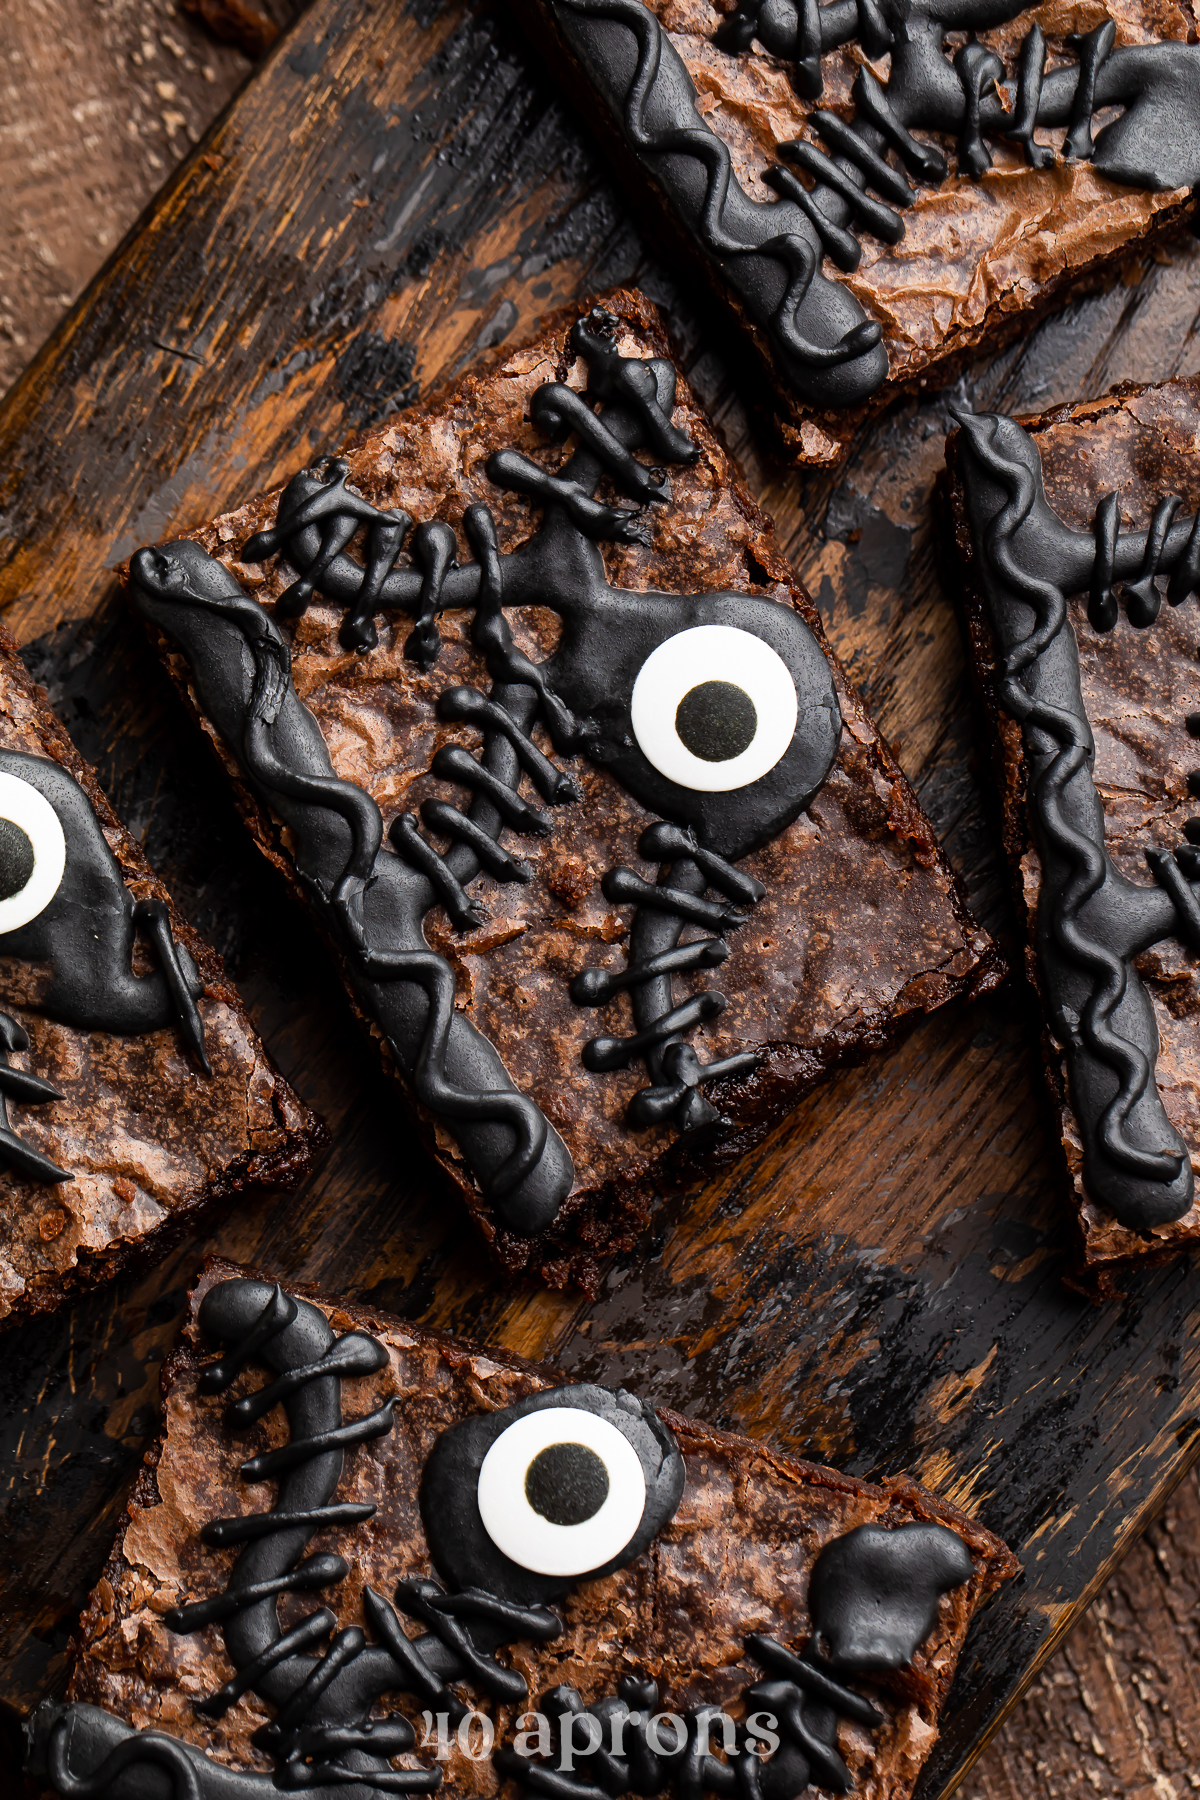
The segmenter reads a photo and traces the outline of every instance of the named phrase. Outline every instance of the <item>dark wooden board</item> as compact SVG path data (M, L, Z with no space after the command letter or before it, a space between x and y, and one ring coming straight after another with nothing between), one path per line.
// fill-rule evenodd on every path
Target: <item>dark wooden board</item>
M1034 1023L1019 985L981 1006L946 1008L893 1053L821 1089L728 1178L662 1205L641 1267L613 1271L600 1301L501 1285L435 1179L354 1031L309 930L255 856L115 592L112 567L138 543L196 522L297 465L575 293L633 278L667 306L687 370L744 458L847 662L900 753L986 921L1007 930L994 835L980 794L957 621L932 572L928 503L947 425L946 396L901 406L875 425L840 472L805 480L774 464L670 275L651 259L497 0L318 0L144 217L0 410L0 599L34 669L191 918L219 945L283 1068L335 1128L335 1144L301 1193L244 1204L210 1240L222 1252L372 1299L406 1316L497 1341L868 1476L910 1470L1006 1536L1025 1561L1026 1577L989 1609L972 1637L923 1794L943 1793L1200 1450L1200 1282L1189 1264L1136 1276L1126 1302L1098 1311L1060 1286L1068 1249L1029 1073ZM155 1420L156 1376L202 1246L188 1244L162 1267L4 1339L1 1367L0 1698L15 1718L60 1677L66 1641ZM1185 239L1164 263L1129 272L973 374L959 396L1014 410L1199 367L1200 247Z

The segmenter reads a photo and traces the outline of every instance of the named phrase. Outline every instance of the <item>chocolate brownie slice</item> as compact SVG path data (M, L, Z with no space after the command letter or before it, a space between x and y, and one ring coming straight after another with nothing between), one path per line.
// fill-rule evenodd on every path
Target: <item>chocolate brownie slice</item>
M676 373L658 315L639 295L559 315L531 345L503 352L420 407L182 541L134 557L131 597L226 765L257 842L305 898L335 949L356 1010L412 1097L428 1142L506 1267L591 1284L601 1253L631 1248L664 1179L738 1155L824 1073L892 1040L905 1021L1000 979L998 956L968 915L910 787L825 646L817 616L732 462Z
M600 138L654 234L700 276L771 387L792 454L813 464L839 460L862 421L898 392L948 380L969 353L1027 327L1070 286L1160 239L1193 213L1200 174L1200 50L1193 7L1128 0L1088 12L1000 0L548 0L515 0L536 48Z
M949 548L956 558L972 663L1002 803L1004 840L1019 915L1028 935L1027 969L1044 1011L1043 1065L1067 1187L1083 1233L1082 1278L1107 1293L1123 1266L1166 1259L1200 1240L1195 1178L1200 1161L1200 758L1200 618L1190 601L1200 590L1200 380L1122 387L1107 397L1020 422L992 416L966 417L949 447Z
M0 632L0 1280L0 1327L54 1308L74 1291L104 1282L129 1265L161 1255L215 1204L254 1184L288 1185L302 1175L327 1133L273 1066L217 956L182 919L20 661L14 640Z
M211 1262L193 1292L185 1345L163 1368L163 1434L139 1480L111 1558L81 1618L66 1704L44 1703L29 1726L30 1768L64 1793L149 1794L153 1769L196 1800L278 1792L423 1792L491 1796L501 1791L562 1800L667 1792L788 1800L811 1786L889 1800L908 1796L938 1734L938 1720L974 1609L1018 1567L1003 1543L976 1522L904 1479L868 1485L592 1384L565 1384L548 1371L309 1291L292 1294L230 1263Z

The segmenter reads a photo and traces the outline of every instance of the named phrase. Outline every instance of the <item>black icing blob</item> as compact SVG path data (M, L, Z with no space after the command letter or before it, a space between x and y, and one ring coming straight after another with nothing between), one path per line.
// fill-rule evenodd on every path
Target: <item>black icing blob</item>
M541 667L545 683L592 726L583 745L590 758L602 765L650 812L691 827L701 844L734 862L771 840L805 809L826 778L838 748L842 724L831 668L813 633L793 607L773 600L734 593L681 596L607 588L597 579L585 607L564 611L564 636L557 650ZM709 624L731 627L759 638L778 654L795 682L799 710L793 737L782 757L763 777L724 793L694 790L670 779L652 765L638 746L632 729L631 698L638 674L651 653L681 631ZM564 579L576 572L564 566Z
M758 725L757 711L750 695L736 684L721 680L709 680L699 684L684 695L677 708L674 727L684 747L699 759L713 763L731 760L746 750L753 741Z
M845 1673L896 1670L908 1664L935 1624L941 1595L971 1579L974 1564L968 1548L954 1532L940 1525L912 1523L890 1530L874 1525L862 1526L829 1543L818 1557L810 1580L809 1601L817 1641L829 1666Z
M72 776L57 761L0 749L0 770L38 792L51 805L62 827L67 851L62 881L46 906L24 925L0 935L0 956L51 965L54 977L35 1010L78 1028L130 1034L181 1025L190 1048L203 1057L203 1031L195 1005L204 987L188 951L173 942L162 902L135 902L87 796ZM133 974L133 943L139 924L148 925L161 967L143 976ZM0 841L4 879L15 879L20 870L18 842L6 858ZM24 832L5 820L8 831L30 843Z
M10 898L19 893L28 883L34 871L35 857L33 845L27 833L11 820L0 818L0 900Z
M577 1443L561 1443L546 1447L531 1462L525 1480L526 1497L534 1511L551 1523L566 1526L578 1525L595 1516L607 1498L610 1484L603 1459L585 1445Z
M685 1477L683 1459L673 1436L650 1408L623 1390L615 1393L591 1384L548 1389L497 1413L474 1415L445 1431L426 1460L420 1495L422 1517L434 1563L449 1585L458 1588L481 1588L505 1600L525 1605L548 1602L566 1594L577 1581L598 1578L632 1562L673 1517L682 1495ZM638 1530L618 1555L600 1567L572 1577L550 1577L526 1570L504 1555L488 1536L478 1508L477 1489L480 1468L491 1446L509 1426L529 1413L570 1406L600 1417L620 1431L640 1458L646 1485L646 1502Z
M1099 503L1092 532L1073 531L1061 521L1046 500L1038 446L1015 421L992 415L958 415L963 431L962 482L997 649L1000 699L1021 725L1029 768L1029 807L1041 863L1037 934L1039 968L1050 1026L1067 1059L1070 1099L1084 1145L1083 1176L1088 1195L1127 1227L1145 1232L1186 1215L1196 1189L1187 1145L1166 1112L1153 1075L1160 1045L1155 1006L1138 972L1136 959L1168 936L1195 947L1200 938L1200 899L1187 853L1146 846L1154 885L1136 884L1113 864L1105 845L1105 813L1094 779L1095 746L1084 699L1075 634L1068 617L1066 595L1089 592L1089 623L1100 632L1113 629L1119 616L1116 594L1124 588L1129 623L1149 627L1161 601L1155 581L1168 573L1167 601L1178 606L1200 589L1200 517L1176 517L1178 497L1163 497L1146 531L1121 532L1117 493Z
M1108 179L1153 191L1195 187L1200 178L1200 46L1176 41L1117 46L1114 21L1107 17L1071 42L1072 61L1051 60L1044 32L1022 0L839 0L740 0L713 33L716 46L737 56L756 39L787 64L796 91L811 102L823 95L822 55L857 39L865 56L849 96L854 110L809 110L805 137L778 145L779 160L761 178L776 198L758 200L742 185L728 147L713 129L687 67L652 8L641 0L545 0L556 26L645 178L661 190L676 219L708 260L722 292L772 346L778 374L797 397L821 408L858 407L881 387L889 374L881 320L868 317L847 284L826 272L828 264L848 276L860 267L864 233L898 245L919 184L941 185L949 172L943 150L914 131L957 139L956 177L980 179L993 165L988 138L1020 145L1031 169L1051 168L1057 154L1034 135L1037 128L1067 127L1062 156L1067 163L1089 160ZM1024 12L1029 22L1014 69L976 39L976 32L1016 19ZM876 78L869 64L887 55L887 82Z

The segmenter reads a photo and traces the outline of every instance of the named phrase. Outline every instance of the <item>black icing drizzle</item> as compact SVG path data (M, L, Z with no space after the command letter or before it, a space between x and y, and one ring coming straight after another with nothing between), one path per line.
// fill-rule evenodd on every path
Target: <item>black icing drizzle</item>
M791 823L823 783L842 727L830 669L814 637L789 605L729 592L690 596L610 587L598 543L642 541L644 506L670 504L669 477L633 456L642 447L665 463L691 463L697 448L672 422L676 376L669 361L620 355L615 317L598 309L573 327L569 344L589 369L586 397L553 380L533 393L530 417L554 441L576 436L574 453L553 473L511 448L491 455L486 472L497 487L527 494L544 509L541 527L512 554L501 555L491 509L476 502L462 521L475 560L458 565L454 534L439 520L412 529L410 565L396 566L412 523L405 513L378 510L347 486L347 465L337 462L296 475L281 498L277 522L242 548L247 561L283 554L299 574L278 603L283 616L299 616L317 593L345 609L341 641L363 651L377 642L376 614L412 617L405 655L429 669L441 651L437 616L448 607L473 609L472 636L493 680L489 694L458 685L438 696L439 716L481 730L482 754L452 744L437 752L432 772L471 792L466 810L432 799L421 808L424 825L451 842L445 854L431 846L410 813L393 820L384 845L382 816L368 793L335 776L317 725L294 693L287 646L267 614L220 565L189 542L139 552L131 564L135 603L187 656L204 707L258 794L294 834L299 874L347 952L350 977L364 1006L381 1024L424 1104L450 1127L502 1224L530 1236L549 1226L575 1180L569 1153L534 1101L516 1091L493 1048L454 1007L453 967L425 943L420 920L439 901L461 931L483 920L466 888L483 869L498 881L528 881L532 871L498 842L504 830L544 836L551 820L517 791L523 772L548 806L577 802L580 789L532 740L539 722L560 757L583 751L664 820L642 835L642 852L661 867L656 885L618 867L603 878L609 900L635 904L628 971L619 978L588 970L573 988L579 1004L597 1005L630 988L637 1031L629 1039L594 1038L584 1059L597 1072L644 1056L651 1079L631 1108L631 1124L672 1120L684 1131L721 1122L702 1085L753 1068L754 1052L703 1065L682 1035L725 1005L713 990L675 1005L672 975L721 961L725 934L743 923L744 911L704 897L707 888L749 907L764 890L733 863ZM732 792L697 792L669 779L646 759L631 729L633 683L650 653L684 629L707 624L734 626L768 643L790 671L799 697L799 722L787 751L765 776ZM547 606L563 618L562 642L543 663L534 663L514 644L506 608ZM686 925L699 923L715 935L700 945L679 946ZM604 480L638 510L596 497ZM347 553L361 531L364 563Z
M47 906L25 925L0 935L0 957L50 965L53 978L48 990L30 1009L80 1029L133 1035L175 1026L195 1058L209 1074L202 1024L195 1003L204 988L190 955L174 942L165 905L157 900L135 901L125 886L121 871L88 799L75 779L56 761L0 749L0 771L38 791L57 813L66 841L66 863L61 882ZM154 948L160 968L140 978L132 970L133 944L140 929Z
M347 1424L341 1414L342 1385L386 1366L386 1349L362 1331L336 1336L320 1309L264 1281L238 1277L210 1288L198 1313L202 1332L229 1347L200 1376L201 1391L224 1393L248 1363L264 1364L274 1379L230 1405L226 1425L237 1433L282 1404L290 1427L287 1441L242 1463L245 1481L278 1483L271 1510L210 1521L200 1535L214 1549L242 1546L221 1594L168 1611L163 1627L184 1634L219 1626L235 1676L194 1703L200 1714L219 1719L243 1694L254 1693L274 1714L253 1739L276 1765L271 1775L234 1770L164 1732L135 1732L98 1706L45 1702L29 1725L29 1766L72 1800L135 1800L151 1791L146 1775L166 1775L171 1800L265 1800L282 1789L331 1800L350 1794L431 1792L441 1783L440 1768L391 1766L415 1745L415 1731L403 1715L369 1716L388 1690L408 1692L456 1725L470 1708L454 1687L464 1684L518 1709L529 1699L524 1677L495 1659L496 1649L518 1640L552 1641L563 1628L547 1601L636 1560L672 1518L683 1494L684 1465L677 1443L652 1409L629 1394L586 1385L543 1390L500 1412L473 1415L441 1434L427 1460L419 1499L433 1558L448 1584L412 1577L397 1584L394 1606L366 1585L362 1605L377 1642L323 1606L283 1630L277 1610L281 1597L331 1587L350 1573L344 1557L307 1551L317 1532L370 1520L374 1504L336 1501L346 1449L392 1431L395 1399ZM746 1712L774 1715L781 1745L765 1760L752 1750L744 1728L726 1762L711 1754L706 1723L719 1709L698 1707L686 1715L686 1742L664 1754L647 1735L660 1690L644 1676L622 1679L618 1695L585 1708L577 1691L560 1685L541 1701L553 1719L589 1711L609 1731L618 1718L626 1727L623 1751L589 1753L573 1774L504 1746L493 1752L496 1768L547 1800L595 1800L595 1795L654 1794L673 1784L683 1800L708 1792L757 1800L790 1800L810 1784L845 1793L854 1781L835 1745L839 1718L875 1729L883 1715L844 1679L895 1670L909 1663L935 1623L941 1595L972 1577L973 1561L961 1538L943 1526L913 1523L891 1530L865 1525L827 1543L814 1565L808 1591L813 1633L801 1654L759 1633L746 1638L746 1650L767 1674L745 1690ZM563 1406L599 1415L623 1434L640 1460L647 1490L641 1521L625 1547L604 1566L566 1580L536 1575L504 1557L484 1530L477 1500L479 1471L490 1447L517 1419ZM426 1627L416 1638L402 1631L401 1613Z
M87 1031L136 1034L174 1027L205 1074L211 1074L197 1001L204 987L191 956L173 939L167 907L158 899L134 900L85 792L56 760L0 748L0 772L33 789L50 804L63 831L67 855L60 884L41 911L24 925L0 934L0 958L50 967L51 980L44 994L23 1004L31 1011ZM28 1049L28 1033L5 1012L0 1027L0 1163L32 1179L55 1185L74 1178L24 1143L12 1129L7 1112L8 1098L39 1105L63 1098L49 1083L9 1066L8 1052ZM36 860L29 834L8 820L1 820L0 881L6 899L18 893L34 875ZM139 933L152 945L159 968L143 976L135 975L132 964L134 942Z
M1161 604L1155 576L1170 573L1166 598L1175 606L1200 589L1200 523L1176 517L1178 497L1165 497L1146 531L1121 533L1115 494L1099 503L1092 534L1066 528L1045 500L1038 447L1014 421L993 415L959 415L964 434L963 485L1001 662L1000 698L1022 726L1030 772L1030 798L1042 873L1036 943L1053 1034L1067 1057L1070 1102L1082 1133L1086 1190L1124 1225L1144 1231L1184 1216L1194 1201L1194 1180L1187 1147L1168 1120L1152 1076L1160 1045L1152 1004L1134 966L1135 957L1170 935L1200 950L1200 863L1190 847L1146 850L1155 886L1134 884L1116 870L1104 846L1104 812L1093 781L1094 745L1081 693L1076 639L1067 619L1066 595L1089 593L1089 619L1096 630L1110 631L1118 620L1117 592L1124 588L1130 625L1150 626Z
M891 57L886 83L862 66L854 82L851 120L817 109L809 122L827 148L805 139L784 143L764 179L779 197L774 204L751 199L734 174L728 149L697 109L694 83L654 13L640 0L547 0L569 48L614 116L629 147L759 328L767 332L784 375L799 397L819 406L850 407L867 400L888 376L881 329L844 285L822 273L823 256L849 274L862 258L856 232L868 230L891 244L904 237L903 210L913 203L910 179L940 184L949 171L941 151L912 134L920 129L958 138L958 173L979 178L991 165L987 136L1019 143L1031 167L1048 167L1055 153L1035 140L1035 127L1066 126L1065 158L1090 161L1113 181L1159 192L1200 184L1200 46L1171 42L1116 48L1114 22L1106 18L1077 43L1078 64L1047 71L1045 36L1035 23L1022 43L1010 107L1001 96L1004 66L973 34L1016 18L1026 9L1007 0L744 0L714 38L734 54L756 39L789 64L797 93L815 101L822 93L821 55L857 38L869 58ZM1114 105L1124 109L1093 138L1093 114ZM944 48L948 34L970 34L949 59Z

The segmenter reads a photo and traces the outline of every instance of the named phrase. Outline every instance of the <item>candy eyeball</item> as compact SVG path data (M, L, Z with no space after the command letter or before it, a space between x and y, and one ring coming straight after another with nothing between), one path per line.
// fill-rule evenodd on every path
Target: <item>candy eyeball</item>
M33 920L48 906L61 884L66 862L65 837L57 813L44 796L31 785L7 773L0 773L0 935L12 932Z
M723 792L745 787L765 776L785 754L797 728L798 702L794 678L779 653L754 633L726 625L702 625L685 630L661 642L642 665L632 689L631 718L634 735L643 754L658 772L681 787L698 792Z
M547 1407L514 1420L491 1445L479 1469L477 1499L483 1525L494 1546L520 1567L545 1576L577 1576L607 1564L623 1550L639 1529L646 1503L646 1482L640 1459L627 1438L603 1417L578 1407Z

